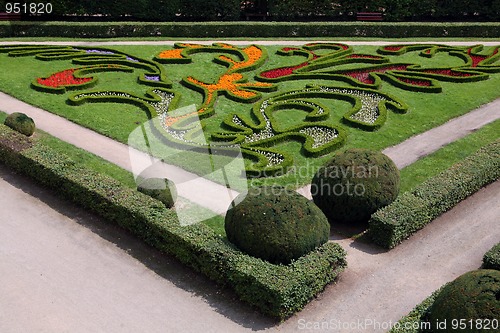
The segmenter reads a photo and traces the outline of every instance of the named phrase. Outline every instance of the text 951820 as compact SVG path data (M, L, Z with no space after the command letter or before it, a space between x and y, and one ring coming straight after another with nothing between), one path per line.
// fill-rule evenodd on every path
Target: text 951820
M7 2L5 5L5 12L9 14L30 14L34 15L43 14L51 14L53 10L53 6L50 2L46 3L26 2L28 3Z

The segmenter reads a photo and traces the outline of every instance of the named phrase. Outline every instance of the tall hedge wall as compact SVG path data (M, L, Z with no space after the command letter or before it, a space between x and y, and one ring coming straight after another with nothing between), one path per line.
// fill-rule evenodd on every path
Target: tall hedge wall
M500 23L414 23L324 22L307 23L275 22L215 22L193 23L182 22L158 23L112 22L104 24L97 22L21 22L0 22L0 38L17 37L56 37L89 38L139 37L190 38L226 38L242 37L255 38L278 37L284 38L331 37L365 37L384 38L391 37L395 38L428 37L483 37L496 38L500 37Z

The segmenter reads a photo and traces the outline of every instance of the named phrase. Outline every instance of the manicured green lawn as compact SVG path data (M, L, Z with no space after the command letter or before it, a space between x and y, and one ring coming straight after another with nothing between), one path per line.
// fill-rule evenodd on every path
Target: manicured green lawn
M330 112L326 122L346 131L347 139L342 149L360 147L381 150L434 127L499 97L500 74L491 74L489 80L466 83L439 82L443 89L442 93L427 93L403 90L384 81L379 91L388 93L409 106L407 114L397 114L389 111L384 125L378 130L373 132L360 129L342 123L341 119L352 107L348 101L319 98L313 100L326 106ZM89 103L72 107L66 103L69 96L80 91L72 91L59 95L39 92L30 88L30 83L38 77L47 77L56 72L77 67L68 60L40 61L31 56L11 58L0 52L0 59L3 69L0 73L0 89L24 101L55 113L121 142L127 142L130 133L140 124L148 120L146 113L138 107L122 103ZM202 105L203 95L179 82L190 75L206 83L215 82L228 68L212 62L218 53L197 53L192 56L193 62L189 64L162 64L172 85L172 89L181 97L177 106ZM308 183L319 166L329 159L332 153L316 158L305 157L301 152L301 143L288 141L272 146L293 156L295 169L283 176L249 180L253 185L272 184L288 185L297 187ZM137 69L132 73L111 72L91 74L99 78L99 83L91 91L121 90L141 97L150 87L138 84L137 77L145 70ZM249 117L252 104L238 102L220 95L215 105L215 114L202 121L206 132L215 132L224 130L222 123L229 114L234 113ZM432 58L422 57L415 51L399 56L387 56L392 63L412 63L427 68L437 68L459 66L463 64L463 60L441 51ZM163 146L158 154L169 155L168 161L200 174L210 173L210 166L205 164L206 155L193 152L177 151ZM252 83L253 76L270 69L299 64L306 59L302 56L282 56L275 53L284 46L265 46L269 57L263 65L254 71L243 72ZM276 83L278 92L261 93L264 99L286 91L302 89L308 84L350 87L346 82L317 79L298 79ZM149 60L170 46L112 46L108 49L125 52L132 56ZM273 113L281 129L303 123L308 112L288 109ZM375 46L354 46L354 53L377 55ZM369 64L345 64L335 66L334 69L358 69L370 66ZM223 181L215 176L214 181ZM485 51L492 50L486 46Z
M401 170L401 193L409 191L427 179L443 171L476 151L485 145L496 140L500 137L500 119L494 122L485 126L473 133L448 145L410 165Z

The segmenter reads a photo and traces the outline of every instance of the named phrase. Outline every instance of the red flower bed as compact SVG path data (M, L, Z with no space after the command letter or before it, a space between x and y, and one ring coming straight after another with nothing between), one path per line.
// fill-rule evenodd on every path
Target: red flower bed
M408 65L390 65L385 67L375 68L369 68L365 70L355 70L339 73L340 74L346 75L366 84L374 84L375 80L370 76L370 73L384 73L388 71L398 70L399 71L403 71L407 70Z
M467 77L473 75L469 73L465 73L454 71L451 69L431 69L423 71L424 73L435 74L446 76L457 77Z
M290 75L292 75L294 70L304 67L309 64L306 62L299 65L295 66L279 68L263 72L260 74L262 77L274 79Z
M73 75L76 69L69 69L56 73L52 74L49 78L38 78L37 81L38 84L48 87L56 88L73 85L78 85L86 83L92 80L92 78L77 78Z
M356 54L352 54L348 56L345 58L356 59L381 59L384 57L374 55Z
M471 57L472 61L472 63L471 67L475 68L476 67L483 61L487 59L492 57L498 53L499 49L497 47L491 55L484 55L472 54L472 48L470 48L467 50L467 54Z
M400 50L404 47L402 46L385 46L383 49L387 51L390 51L395 52Z
M415 78L410 78L395 76L398 80L411 85L418 86L431 86L431 82L428 80L423 80Z
M266 78L274 79L290 75L292 75L294 71L295 70L306 66L309 65L309 61L308 61L301 64L294 66L279 68L263 72L259 75ZM313 53L313 57L312 61L320 57L314 54Z

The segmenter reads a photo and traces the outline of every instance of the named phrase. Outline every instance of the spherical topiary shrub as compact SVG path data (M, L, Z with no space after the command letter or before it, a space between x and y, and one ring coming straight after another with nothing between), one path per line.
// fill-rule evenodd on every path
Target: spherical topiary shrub
M375 211L391 203L398 196L400 181L399 170L391 159L382 153L364 149L351 149L336 155L314 175L311 186L311 193L314 201L322 210L332 223L351 224L366 223Z
M4 122L5 125L11 128L16 131L21 133L27 136L33 135L35 128L35 124L32 118L28 117L26 114L22 113L15 112L7 116Z
M485 332L498 332L498 325L495 330L491 325L494 319L498 320L500 317L500 271L494 270L476 270L464 274L459 277L447 285L440 291L425 317L424 321L427 321L432 328L426 332L440 333L443 332L466 332L470 333ZM488 318L490 322L489 329L485 329Z
M137 189L141 192L154 198L160 201L165 204L165 206L169 208L173 207L177 197L177 193L175 185L172 181L164 178L149 178L140 182Z
M251 255L268 261L272 263L280 263L287 264L327 242L329 235L330 227L326 217L316 205L294 191L279 187L257 187L250 189L246 196L242 194L236 198L226 214L225 221L225 227L227 238L241 250Z

